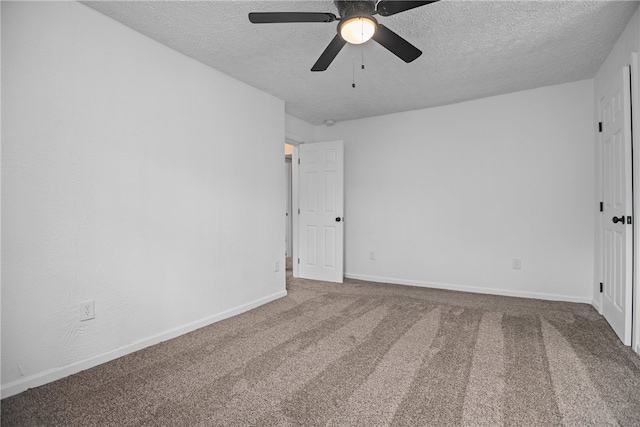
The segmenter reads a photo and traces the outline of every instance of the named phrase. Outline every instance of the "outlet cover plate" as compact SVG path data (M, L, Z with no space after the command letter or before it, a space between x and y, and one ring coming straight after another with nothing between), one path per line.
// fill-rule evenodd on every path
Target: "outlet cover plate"
M513 258L513 269L521 269L522 267L522 262L521 258Z
M80 321L84 321L94 319L95 317L95 301L91 300L92 301L85 301L80 303Z

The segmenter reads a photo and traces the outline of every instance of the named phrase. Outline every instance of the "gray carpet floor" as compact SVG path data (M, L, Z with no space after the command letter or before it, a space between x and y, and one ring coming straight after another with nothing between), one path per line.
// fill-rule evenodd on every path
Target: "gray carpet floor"
M589 305L482 295L348 280L344 285L292 279L288 271L288 296L259 308L58 381L1 401L1 426L183 426L284 425L439 426L556 425L577 426L640 425L640 358L621 344L604 319Z

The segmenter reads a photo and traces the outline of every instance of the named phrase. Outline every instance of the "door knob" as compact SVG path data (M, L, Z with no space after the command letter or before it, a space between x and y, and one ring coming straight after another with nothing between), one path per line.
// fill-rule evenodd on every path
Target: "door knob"
M614 224L618 224L616 223L621 222L623 224L625 224L625 220L624 216L619 217L619 218L614 216L612 219L612 221Z
M335 220L337 222L341 222L342 220L342 218L340 217L336 217Z

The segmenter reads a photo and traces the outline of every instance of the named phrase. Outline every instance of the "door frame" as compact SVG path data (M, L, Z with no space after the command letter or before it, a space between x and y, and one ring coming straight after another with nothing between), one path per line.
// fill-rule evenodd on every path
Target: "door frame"
M299 176L298 166L299 152L298 146L305 143L306 141L298 136L287 132L285 134L285 142L293 146L291 178L291 221L290 219L292 230L291 236L292 254L292 269L293 277L299 278L298 270L299 246L298 241L299 235L298 231L299 223L297 212L299 208L298 180Z
M292 237L292 263L293 267L292 272L294 278L299 278L299 262L298 264L299 256L299 150L298 145L295 145L293 150L292 159Z
M287 242L285 250L286 254L286 257L291 257L293 252L292 245L292 216L293 218L292 209L293 211L292 202L292 155L285 155L285 172L287 179L286 188L287 192L286 199L286 232Z

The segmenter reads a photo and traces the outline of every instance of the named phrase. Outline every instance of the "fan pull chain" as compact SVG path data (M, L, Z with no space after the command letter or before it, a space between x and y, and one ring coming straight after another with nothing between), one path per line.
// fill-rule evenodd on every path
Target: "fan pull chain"
M356 87L355 80L355 58L353 58L352 65L352 88L354 88Z
M361 68L363 71L365 67L364 64L364 44L362 44L360 45L361 49ZM361 34L363 40L364 38L364 23L362 23L361 28ZM361 20L362 22L362 19Z

